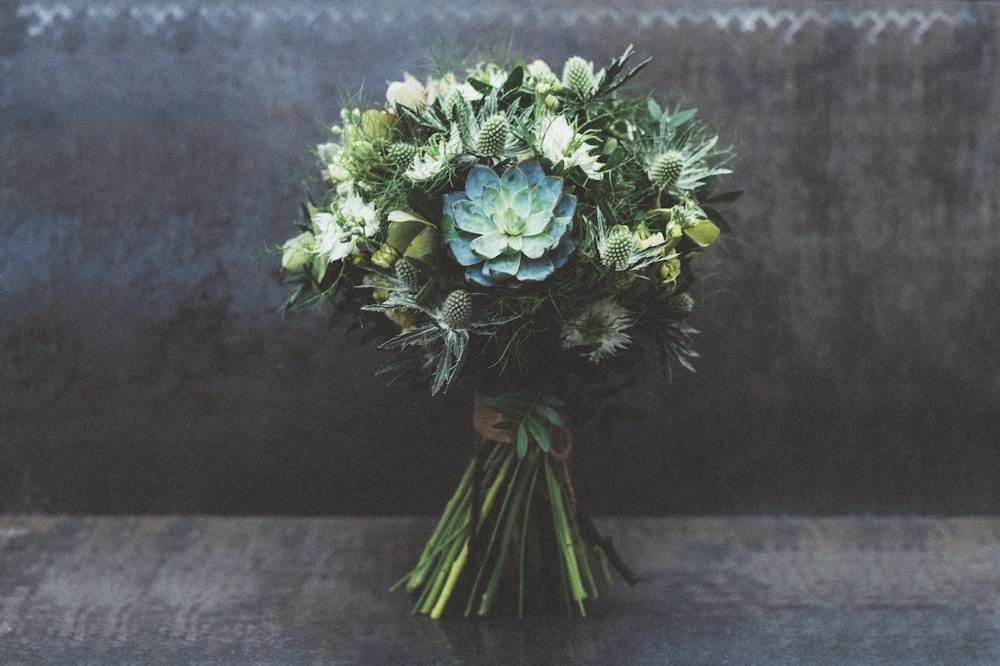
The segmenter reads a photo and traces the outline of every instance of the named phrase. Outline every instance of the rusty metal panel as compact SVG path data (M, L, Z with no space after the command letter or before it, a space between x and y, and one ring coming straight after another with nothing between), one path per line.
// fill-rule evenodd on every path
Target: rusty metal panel
M697 2L635 0L610 7L598 2L360 2L4 2L0 20L0 511L286 512L436 510L462 464L470 399L458 391L438 400L385 386L370 376L380 363L378 352L352 346L320 316L283 319L276 313L284 297L265 249L285 240L313 172L307 153L338 117L342 97L361 86L374 97L404 70L427 74L432 56L446 48L465 54L490 47L557 63L575 53L603 63L630 44L654 60L638 83L669 101L696 106L739 151L731 186L747 191L734 218L735 232L713 257L715 278L705 299L697 374L642 387L633 398L654 414L646 425L620 427L611 443L597 433L581 433L575 465L601 510L642 512L994 512L1000 509L1000 348L1000 235L997 230L1000 107L999 6L989 2Z

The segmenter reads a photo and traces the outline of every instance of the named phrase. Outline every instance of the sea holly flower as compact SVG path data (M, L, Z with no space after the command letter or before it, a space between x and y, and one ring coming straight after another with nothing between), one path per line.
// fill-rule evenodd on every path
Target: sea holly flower
M445 195L442 223L443 237L455 261L466 267L466 279L487 286L510 280L522 282L543 280L564 264L575 247L569 237L576 204L576 196L562 194L563 179L545 174L539 162L533 158L509 168L500 176L492 168L476 164L469 173L464 191Z
M588 97L593 94L596 88L596 81L593 70L593 63L589 62L578 56L574 56L565 61L562 80L563 86L583 97Z
M676 138L669 132L665 132L659 143L669 145L665 147L656 147L645 156L647 178L659 189L670 193L678 198L705 185L708 179L717 176L732 173L729 169L710 164L708 159L715 156L718 137L698 138L696 143L690 140L681 146L668 147Z
M613 297L607 297L584 308L573 318L564 325L562 331L563 347L568 349L576 347L587 347L591 350L584 355L590 360L596 363L608 358L631 343L631 337L625 332L633 323L632 315Z

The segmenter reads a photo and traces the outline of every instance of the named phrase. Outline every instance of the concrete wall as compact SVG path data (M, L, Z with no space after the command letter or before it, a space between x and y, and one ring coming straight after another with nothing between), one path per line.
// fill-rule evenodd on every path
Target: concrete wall
M277 310L285 296L265 249L288 238L313 169L307 153L337 119L342 98L362 85L375 97L405 70L424 75L443 44L464 54L491 44L556 64L576 53L602 64L631 44L654 60L638 82L667 102L696 106L739 151L730 185L747 191L733 218L735 234L714 251L716 289L701 321L699 372L642 388L634 398L654 413L648 424L618 428L613 439L580 432L573 462L581 490L601 512L975 513L1000 511L1000 234L995 218L1000 200L1000 6L990 2L762 2L635 0L610 8L593 0L544 0L517 9L515 3L374 0L262 2L68 2L3 2L0 16L0 512L428 512L438 510L465 460L470 398L459 390L437 399L386 386L371 375L384 358L352 344L320 314L282 319Z

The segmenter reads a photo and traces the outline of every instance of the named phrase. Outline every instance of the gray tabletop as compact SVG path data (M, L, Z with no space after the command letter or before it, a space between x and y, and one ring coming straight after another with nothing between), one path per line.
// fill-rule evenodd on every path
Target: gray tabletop
M452 617L437 622L410 615L408 596L388 588L414 561L432 522L424 518L286 518L9 516L0 518L0 650L4 664L556 664L994 664L1000 661L1000 518L609 518L599 521L644 579L634 588L620 582L588 606L588 618L544 617L471 621Z

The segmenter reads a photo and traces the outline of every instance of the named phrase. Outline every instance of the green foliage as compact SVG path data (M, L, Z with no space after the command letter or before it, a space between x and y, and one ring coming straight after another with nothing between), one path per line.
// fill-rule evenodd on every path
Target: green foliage
M287 310L328 305L334 317L347 319L360 338L394 354L382 369L397 380L423 384L437 394L463 376L506 393L522 388L546 386L553 375L575 385L616 388L652 369L694 368L693 330L685 321L691 311L670 300L687 292L696 278L690 259L730 230L726 214L740 192L715 192L731 154L699 119L697 109L668 108L648 95L624 95L626 88L647 63L630 47L597 72L584 58L570 58L559 74L541 62L484 62L420 82L412 77L389 85L385 101L366 108L359 96L348 101L328 141L315 149L323 179L322 192L303 206L296 235L282 246L282 279L289 287ZM528 411L509 411L520 450L550 450L561 409L537 400ZM529 173L530 187L508 187L507 175ZM560 220L553 232L533 218L544 213Z

